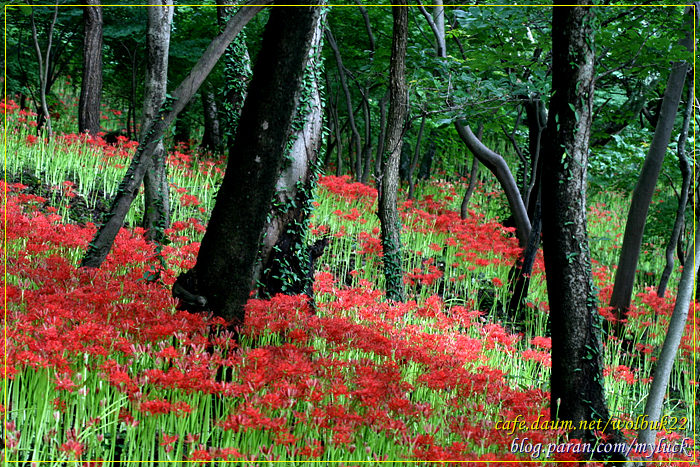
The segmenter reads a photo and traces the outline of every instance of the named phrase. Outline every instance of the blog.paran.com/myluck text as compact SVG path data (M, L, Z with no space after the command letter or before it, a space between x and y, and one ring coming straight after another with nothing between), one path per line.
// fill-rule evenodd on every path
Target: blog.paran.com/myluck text
M542 456L546 459L557 453L606 454L618 453L626 456L650 458L656 453L680 453L690 459L693 455L691 438L685 438L680 442L669 443L666 438L662 438L656 443L638 443L636 439L629 443L606 443L596 444L575 442L563 443L533 443L527 438L516 438L511 443L510 452L529 454L531 458L536 459Z

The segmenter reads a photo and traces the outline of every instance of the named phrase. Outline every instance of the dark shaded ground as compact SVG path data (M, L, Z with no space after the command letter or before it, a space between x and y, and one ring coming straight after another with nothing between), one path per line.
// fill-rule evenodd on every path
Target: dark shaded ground
M38 196L47 200L37 206L40 212L49 213L49 207L60 208L67 205L68 221L80 225L91 222L96 224L101 222L102 215L108 211L110 202L109 195L101 190L93 190L87 193L81 193L71 188L65 186L53 187L45 181L42 174L37 175L27 170L17 174L6 174L5 181L9 184L21 184L25 186L19 193ZM75 178L67 177L67 181L75 183Z

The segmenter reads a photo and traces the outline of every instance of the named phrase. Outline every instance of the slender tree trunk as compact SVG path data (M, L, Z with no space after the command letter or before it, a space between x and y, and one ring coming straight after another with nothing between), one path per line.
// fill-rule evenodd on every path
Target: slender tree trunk
M254 74L242 112L235 141L230 151L227 169L194 268L178 278L178 283L189 286L190 291L206 298L207 307L217 316L224 318L232 329L243 324L245 304L249 298L258 251L285 154L294 115L297 107L305 69L309 60L310 46L319 21L321 8L317 6L297 6L293 8L277 7L272 9L263 38L262 47L255 65Z
M527 212L516 183L506 162L502 156L489 149L479 141L468 126L464 126L458 122L455 122L455 127L460 137L470 150L479 160L482 164L494 174L504 190L512 213L513 213L516 225L516 235L519 241L521 248L525 249L530 235L531 227Z
M56 23L58 12L59 3L57 0L54 10L53 18L49 27L47 43L45 56L42 56L42 52L38 40L33 6L31 12L30 21L32 32L32 36L37 57L39 76L40 112L38 116L37 134L41 134L45 126L46 137L51 139L52 133L52 129L50 115L46 97L50 89L50 63L54 28ZM30 1L30 5L34 5L33 1Z
M150 128L166 98L167 90L167 80L170 33L174 11L172 0L149 0L148 12L148 25L146 47L148 55L146 69L146 77L144 95L144 102L140 127L139 141L144 142L146 135L146 129ZM149 169L146 173L144 179L144 214L142 226L146 231L146 240L151 241L162 241L163 231L169 226L170 220L168 177L166 171L166 154L162 139L154 151Z
M222 148L222 142L218 108L213 90L211 89L211 85L205 85L201 91L202 101L202 106L204 118L204 132L201 147L206 150L216 153L221 152Z
M331 110L334 123L336 141L337 145L337 157L336 172L336 176L340 177L343 172L343 154L342 133L342 129L340 125L340 121L338 115L338 107L334 106Z
M547 115L542 102L538 97L534 99L529 99L525 102L525 106L529 135L528 142L531 161L531 167L530 182L525 195L526 205L528 212L528 217L532 220L534 216L534 212L536 200L539 196L540 190L541 165L540 155L542 144L542 136L547 124Z
M460 213L461 220L467 219L468 215L468 205L471 197L476 187L479 167L479 159L472 153L472 165L470 175L469 183L461 204ZM478 128L476 137L480 141L483 139L483 123L481 123Z
M383 171L379 201L379 216L381 224L384 270L386 281L386 292L388 300L405 301L400 231L401 227L397 206L397 197L399 181L398 168L401 150L403 124L407 113L408 99L408 92L405 80L405 59L407 46L408 8L403 0L392 6L393 20L393 36L389 75L390 105L387 126L387 143L386 150L388 154Z
M365 139L363 149L363 153L364 167L361 180L363 184L367 184L371 170L372 145L371 124L371 114L369 102L369 97L371 81L372 77L368 77L363 89L361 90L363 98L363 111L365 123ZM362 15L365 22L365 27L368 36L369 66L371 67L374 60L376 46L369 16L365 8L358 3L358 7Z
M437 56L442 58L447 57L445 35L445 13L443 4L443 0L433 0L433 18L437 32L435 35L437 43L436 44L436 48Z
M469 126L463 125L455 120L454 124L459 136L475 157L488 169L494 174L504 190L516 223L516 234L521 248L526 249L531 228L525 205L518 189L517 184L506 162L501 155L489 149L474 135ZM444 44L444 25L441 29L434 19L423 7L419 7L437 39L438 44ZM442 58L446 57L445 52L438 49L438 56ZM439 12L437 6L433 13Z
M379 105L380 109L380 132L379 132L375 164L375 178L378 189L381 185L381 173L383 172L384 164L384 151L386 136L386 111L389 98L389 94L388 90L380 101Z
M371 116L369 104L367 97L369 90L367 87L363 92L367 93L363 99L363 112L365 123L365 138L363 148L363 160L364 164L361 180L362 184L367 184L371 169L372 146L371 131Z
M650 424L659 421L662 413L666 391L671 373L685 329L689 311L693 297L695 278L695 267L689 267L683 269L678 289L676 300L665 340L654 371L654 375L646 403L644 414ZM696 229L693 243L688 250L688 254L685 263L691 265L700 263L700 229ZM656 430L652 430L648 429L638 431L638 443L656 444Z
M349 89L347 83L345 71L339 49L330 29L326 28L326 37L329 45L333 51L336 59L341 87L345 93L348 116L348 120L351 129L355 144L355 177L357 182L361 182L362 172L362 144L360 135L356 125L352 105L352 101ZM352 155L352 147L350 152ZM352 156L350 160L352 161Z
M160 117L154 120L149 130L145 132L146 138L139 146L121 183L107 215L105 223L101 226L89 247L81 263L82 267L99 268L106 258L121 227L152 160L155 148L169 126L195 94L229 44L249 21L271 0L252 0L228 21L225 30L212 41L191 71L178 87L171 94L172 98L167 100L159 112Z
M412 200L414 195L414 177L413 177L420 153L421 142L424 129L425 125L426 115L423 115L422 117L413 158L410 165L407 176L409 184L408 200Z
M542 227L545 238L544 251L551 322L552 348L551 397L551 420L573 423L569 437L594 441L593 429L583 429L580 422L596 422L600 420L617 443L619 436L607 424L610 418L605 399L603 375L602 321L597 309L592 278L586 216L586 193L588 150L594 94L594 33L595 9L584 6L554 6L552 22L553 65L552 90L543 165L542 196ZM611 460L625 460L624 455L615 455Z
M99 0L87 0L88 6L83 6L84 28L83 63L83 73L78 115L79 133L88 133L96 137L100 130L100 118L102 87L102 64L103 22L102 9Z
M677 151L682 179L682 186L680 195L678 200L679 204L674 224L670 238L665 251L666 265L662 273L659 285L657 291L657 296L664 297L669 278L674 268L674 256L677 244L685 222L685 211L689 193L690 183L692 176L691 167L685 152L693 106L693 86L689 85L685 113L681 131L678 142Z
M615 279L610 305L615 311L618 321L613 324L614 333L622 338L624 326L622 322L626 317L631 301L637 266L647 214L669 142L682 93L688 66L686 62L676 62L672 66L664 96L660 114L648 153L643 164L638 181L633 192ZM686 7L684 24L691 26L690 30L679 43L689 51L694 51L693 24L693 8Z

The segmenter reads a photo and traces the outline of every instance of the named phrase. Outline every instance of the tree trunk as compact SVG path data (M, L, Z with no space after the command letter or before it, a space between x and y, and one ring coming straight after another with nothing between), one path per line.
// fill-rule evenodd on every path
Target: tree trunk
M103 22L102 9L98 0L87 0L88 6L83 6L84 28L83 63L83 72L79 105L79 133L88 133L94 137L100 132L100 118L102 87L102 62Z
M34 9L32 6L30 20L32 32L32 36L37 57L39 81L40 107L37 118L37 134L41 134L45 127L46 133L46 137L50 139L52 135L52 129L49 110L46 97L50 89L50 62L54 28L56 23L58 12L59 2L57 1L55 6L52 20L49 29L45 56L43 56L39 45L34 13ZM34 5L32 0L29 5Z
M595 10L584 6L554 6L552 22L553 65L552 92L547 130L543 152L543 172L548 175L542 179L542 224L544 236L544 254L551 321L552 350L551 397L551 417L553 421L572 422L570 437L594 441L593 429L583 429L581 423L601 420L605 427L610 418L606 403L603 382L603 355L601 318L598 312L593 287L586 220L586 193L588 150L594 94L595 54L593 50ZM617 439L617 434L609 428L605 430ZM610 460L625 460L623 455Z
M372 78L368 77L361 91L363 99L363 112L365 123L365 139L363 149L363 156L364 166L361 181L363 184L367 184L371 170L372 145L371 130L371 114L369 102L369 96ZM358 4L358 8L363 16L368 37L369 64L366 66L371 67L374 60L376 45L374 35L372 31L369 15L364 7Z
M310 250L305 243L309 216L319 168L318 154L322 140L323 116L321 96L319 91L322 67L321 55L325 13L322 13L311 43L312 55L303 75L303 87L292 125L294 130L289 139L292 148L285 154L283 167L278 179L270 213L264 231L262 244L251 287L259 286L259 296L271 297L278 293L293 294L305 293L313 297L313 261L309 258Z
M188 75L166 101L159 111L160 117L154 120L146 135L145 141L140 144L120 185L109 212L106 215L107 221L101 226L89 247L81 263L82 267L98 268L106 258L130 208L153 157L154 150L168 127L194 95L213 68L230 43L242 29L270 0L252 0L233 17L229 21L224 31L213 40Z
M461 204L460 213L460 218L463 220L467 219L468 215L468 205L471 197L475 189L477 181L479 166L479 159L472 153L472 165L470 175L469 183ZM483 137L483 123L481 123L478 128L476 137L480 142Z
M388 89L379 104L380 110L380 132L379 132L375 164L375 177L378 189L381 185L381 174L384 169L384 162L383 158L385 153L384 151L386 136L386 110L389 97Z
M436 39L436 50L437 56L442 58L446 57L445 24L445 13L443 4L443 0L433 0L433 18L437 32L435 35Z
M215 95L210 86L206 86L201 90L202 100L202 104L204 119L204 130L201 148L216 153L222 152L222 144L221 131L218 110Z
M330 29L326 28L326 37L329 45L333 51L335 56L338 69L341 86L345 94L348 115L348 119L354 140L355 144L356 157L355 162L355 177L357 182L361 182L362 172L362 146L361 137L357 128L352 107L352 102L350 92L347 83L345 71L339 49ZM352 157L350 160L352 166ZM350 152L352 155L352 148Z
M693 297L695 277L695 267L683 268L675 304L665 340L654 371L654 375L646 403L644 414L648 422L652 423L660 420L666 391L679 346L685 329L689 311ZM696 229L694 239L688 251L685 263L691 265L700 263L700 229ZM648 429L638 431L638 443L656 444L656 430L652 430Z
M528 148L530 155L531 165L530 182L525 193L524 199L526 200L525 206L528 211L528 217L533 220L534 207L539 191L539 179L541 172L540 154L542 143L542 135L547 124L547 115L542 101L538 98L528 98L525 102L526 117L528 125Z
M399 181L398 172L401 149L403 124L407 113L408 99L408 92L405 80L405 60L407 45L408 9L404 0L392 6L393 20L393 36L389 75L390 106L387 125L386 163L384 168L378 205L383 249L383 257L387 299L395 301L405 301L400 231L401 227L397 206L397 197Z
M294 114L298 105L304 73L308 62L311 42L318 25L321 9L316 6L296 6L292 8L277 7L273 8L263 36L262 46L254 70L254 78L251 83L241 116L235 141L230 151L227 169L194 268L178 278L179 283L191 286L190 291L206 298L207 308L227 321L232 330L243 324L245 304L249 297L259 248L286 150Z
M692 174L690 165L687 157L685 153L685 149L688 137L689 126L692 115L694 101L693 98L693 86L689 84L684 118L681 131L678 142L677 151L682 179L682 186L680 195L678 201L679 203L673 228L665 253L666 261L666 265L662 273L657 292L657 297L664 297L668 282L674 267L674 256L677 244L685 222L685 212L689 191Z
M413 158L410 165L407 176L409 184L408 200L413 200L414 190L414 179L413 177L420 153L421 142L424 129L425 125L426 115L423 115L422 117Z
M516 183L506 162L502 156L489 149L479 141L468 126L455 122L455 127L460 137L470 150L479 160L482 164L494 174L504 190L512 213L513 213L516 225L516 234L521 248L525 249L530 235L531 227L527 212Z
M672 66L664 96L660 115L649 150L642 167L638 181L633 192L622 244L610 305L615 311L617 320L613 325L614 333L622 339L624 333L622 320L626 319L632 296L636 270L639 257L647 214L672 132L689 64L682 62L676 62ZM687 50L692 52L694 48L693 27L693 8L687 7L685 13L685 24L691 26L690 30L680 42Z
M516 182L506 162L501 155L489 149L474 135L469 126L465 126L456 120L454 124L459 136L476 158L494 174L501 185L505 193L516 224L516 234L521 248L526 249L531 227L526 208L517 186ZM444 27L441 29L424 7L418 6L429 24L439 44L444 44ZM438 48L437 53L442 59L446 56L444 50L441 56ZM439 5L434 8L434 14L439 14Z
M146 78L145 82L144 99L140 129L139 141L143 142L146 136L146 129L150 128L166 98L167 90L167 80L170 33L174 11L172 0L149 0L148 12L148 23L146 47L147 53ZM145 237L149 241L163 241L163 229L168 228L170 221L169 196L169 188L166 170L166 154L162 139L154 151L149 169L146 173L144 179L144 214L142 226L146 231Z

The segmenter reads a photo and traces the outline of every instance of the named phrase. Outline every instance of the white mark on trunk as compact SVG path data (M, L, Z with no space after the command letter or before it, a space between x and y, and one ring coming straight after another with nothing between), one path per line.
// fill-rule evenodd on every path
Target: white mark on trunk
M262 126L263 130L267 130L268 128L268 122L264 121L266 122L263 122Z

